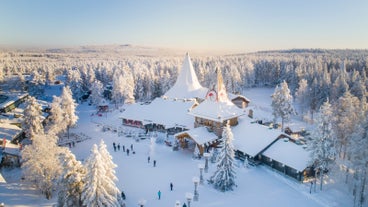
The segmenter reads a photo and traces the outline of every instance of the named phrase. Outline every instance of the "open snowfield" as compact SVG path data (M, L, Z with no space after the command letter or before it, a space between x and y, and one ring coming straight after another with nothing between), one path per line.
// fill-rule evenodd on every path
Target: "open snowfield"
M96 112L94 107L83 104L78 107L79 120L77 127L73 129L73 133L83 133L92 138L75 145L71 150L80 161L88 157L93 144L98 144L102 138L106 144L115 164L117 164L116 173L118 178L117 187L125 192L127 207L138 206L138 201L142 199L147 201L145 206L166 207L175 206L175 201L186 202L185 194L189 192L193 193L194 189L192 178L199 175L198 163L204 163L204 159L200 160L193 159L191 151L182 149L174 151L163 143L157 143L155 136L137 142L133 137L119 136L117 132L103 130L104 125L112 128L121 126L120 116L121 112L117 110L107 113L102 116L90 115ZM239 164L237 171L237 188L233 191L224 193L216 190L206 182L198 187L199 195L199 201L192 202L192 207L260 206L289 206L308 207L331 206L351 206L352 202L346 193L336 190L331 183L324 186L324 191L309 194L309 183L302 184L290 178L285 177L269 168L262 166L246 168ZM51 206L56 203L56 193L50 202L24 182L20 180L21 174L19 169L2 171L5 182L0 181L0 201L9 206ZM249 91L245 94L254 103L258 106L259 110L264 112L264 117L269 112L269 117L272 113L269 107L271 98L267 98L274 91L270 89L263 89L253 93ZM113 148L113 142L130 149L132 143L135 153L130 152L129 156L121 150L115 152ZM204 173L205 180L211 176L216 166L210 162L208 173ZM136 132L138 129L123 127L124 132ZM158 200L157 193L160 189L162 193L161 200ZM157 166L153 168L153 160L157 160ZM173 191L170 191L170 181L174 186ZM151 162L146 161L151 154Z

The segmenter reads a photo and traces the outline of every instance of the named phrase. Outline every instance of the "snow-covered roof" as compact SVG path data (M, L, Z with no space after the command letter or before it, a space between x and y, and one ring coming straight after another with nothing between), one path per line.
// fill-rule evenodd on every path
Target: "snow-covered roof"
M15 137L22 132L22 129L15 125L8 123L0 123L0 137L1 139L6 138L6 139L11 140Z
M4 153L12 155L16 155L19 156L20 152L19 145L11 143L11 141L7 139L6 140L5 148L1 151Z
M235 117L238 117L244 114L244 110L240 109L230 101L222 102L213 101L206 99L201 104L190 111L189 114L194 116L203 118L217 122L222 122L226 120L228 120Z
M181 70L174 85L164 94L165 97L172 98L204 98L208 90L207 88L201 86L201 85L198 80L196 75L190 58L188 52L185 56L182 66Z
M240 120L238 125L232 128L232 130L234 137L234 145L235 149L243 152L253 157L260 153L263 150L271 144L281 135L281 131L277 129L271 129L263 125L256 123L252 123L253 120L247 117Z
M206 127L200 127L196 128L175 134L175 137L178 136L185 134L187 134L199 145L203 145L205 144L214 142L218 138L215 134L208 131Z
M173 100L160 98L156 98L149 104L132 104L125 108L125 110L122 114L122 118L134 120L142 121L143 124L153 123L160 124L168 128L179 126L189 129L193 128L193 117L189 116L188 112L197 102L193 99L187 100Z
M20 99L24 98L29 95L27 94L29 93L10 93L12 94L8 93L10 94L1 94L7 96L7 99L2 103L0 103L0 108L3 109L1 108L6 108L8 106L12 104L16 101Z
M249 102L251 102L249 101L251 100L246 97L242 95L238 94L228 93L228 96L230 100L232 100L239 97L240 98L242 98Z
M285 142L284 139L280 139L276 142L269 148L265 151L262 154L266 156L283 164L293 168L300 172L304 170L304 169L308 167L310 159L310 154L307 150L303 148L303 145L298 145L293 142L289 141Z

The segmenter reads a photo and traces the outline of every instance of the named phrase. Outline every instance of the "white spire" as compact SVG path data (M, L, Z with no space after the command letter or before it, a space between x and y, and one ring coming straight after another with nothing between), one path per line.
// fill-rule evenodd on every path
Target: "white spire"
M173 87L166 92L164 96L172 98L193 98L198 97L203 98L205 94L207 91L207 89L202 87L198 80L193 67L190 57L188 53L186 53L182 66L181 70Z

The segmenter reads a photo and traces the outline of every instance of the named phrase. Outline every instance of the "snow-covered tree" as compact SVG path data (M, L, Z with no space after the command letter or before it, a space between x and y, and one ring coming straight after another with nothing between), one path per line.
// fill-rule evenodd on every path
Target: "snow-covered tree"
M58 158L60 150L56 144L50 140L55 140L57 139L49 136L55 136L51 134L38 134L33 137L32 144L25 146L22 152L22 167L24 175L27 180L32 181L41 192L45 194L46 198L49 199L52 197L52 193L55 188L57 184L57 181L60 175L60 162Z
M118 180L115 174L115 169L117 166L113 161L111 156L107 149L107 147L103 140L101 140L99 146L99 151L101 155L105 165L106 172L106 176L110 178L114 182ZM119 190L114 188L110 188L117 191L115 193L119 193ZM112 192L110 193L114 193L115 192Z
M69 139L69 131L70 127L74 126L76 123L78 119L78 117L76 114L76 109L77 103L76 105L75 101L72 96L72 93L69 87L67 86L66 85L63 89L61 96L61 108L64 113L63 114L64 123L65 121L67 128L68 137Z
M224 129L222 135L221 150L217 162L217 169L214 173L209 180L209 183L213 184L215 188L221 191L226 191L233 190L234 186L236 186L235 181L236 176L235 173L234 155L233 136L229 123L228 122Z
M42 109L40 105L34 97L30 96L27 100L27 105L24 111L24 120L22 124L22 128L23 128L26 134L26 137L32 140L34 136L39 135L44 133L44 129L42 123Z
M350 159L352 166L354 170L354 183L353 188L354 202L354 206L359 206L361 207L367 205L368 189L367 181L368 177L368 120L366 117L365 120L356 127L356 131L353 135L350 141L349 150Z
M96 81L92 83L91 90L91 92L90 97L93 104L96 105L100 104L101 100L102 102L103 92L103 85L100 81L96 80Z
M334 143L335 143L332 125L334 117L333 111L330 103L327 100L321 107L316 119L316 128L313 133L309 142L308 143L308 148L311 152L311 163L320 174L320 189L322 190L324 172L330 169L331 164L334 162L336 153Z
M51 104L50 115L48 119L49 119L48 126L48 132L56 135L61 132L65 131L67 128L67 124L64 119L64 112L61 107L61 98L56 96L53 96L53 100Z
M124 86L123 84L124 88L123 93L124 99L124 103L133 103L135 102L134 95L134 89L135 87L134 78L130 68L129 67L125 67L123 68Z
M348 140L350 139L358 123L362 121L362 107L361 103L358 98L354 96L348 91L343 94L345 95L340 97L334 105L334 117L335 115L334 124L334 129L337 140L337 152L340 156L340 158L344 160L346 157L346 152L348 148L349 142Z
M85 174L85 169L81 162L76 160L75 156L68 148L64 148L64 151L61 153L60 160L62 166L62 170L59 182L59 187L58 200L57 207L77 207L82 206L81 195L84 184L82 180Z
M299 82L299 86L295 94L296 98L296 100L299 106L299 110L303 116L305 110L309 104L309 89L308 84L306 79L301 79Z
M118 105L122 104L124 101L124 83L124 79L122 75L118 74L115 74L113 78L112 96L113 101Z
M284 123L289 120L291 115L294 114L294 109L292 103L293 99L290 93L290 91L286 82L287 81L283 81L283 83L281 83L281 87L277 86L276 87L274 92L272 95L272 104L273 113L275 121L276 123L276 120L279 116L282 120L282 132L284 129Z
M86 205L88 207L96 206L105 207L119 207L121 204L119 200L119 191L116 186L114 181L108 174L112 172L112 168L108 169L106 163L106 155L104 158L100 153L96 144L92 148L90 155L86 161L85 165L86 169L86 175L83 180L85 184L82 191L82 197L83 205Z
M70 70L67 70L67 78L66 82L75 95L77 97L82 95L82 80L80 72L78 69L74 69Z

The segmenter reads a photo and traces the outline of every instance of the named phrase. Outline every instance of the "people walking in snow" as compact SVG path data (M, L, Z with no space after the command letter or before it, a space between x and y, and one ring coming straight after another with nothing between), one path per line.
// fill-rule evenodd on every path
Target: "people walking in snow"
M129 156L129 149L127 149L126 152L127 152L127 156Z
M147 159L148 163L150 163L150 157L149 155Z
M173 185L171 181L170 184L170 190L173 191Z
M117 146L118 150L119 152L120 150L120 142Z
M116 151L116 143L114 141L113 144L114 151Z
M133 151L133 144L131 144L130 149L131 147L131 151Z
M123 145L122 148L123 148L123 152L125 152L125 145Z
M158 194L158 198L160 201L161 195L161 191L159 189Z
M154 160L153 163L153 167L156 167L156 160Z

